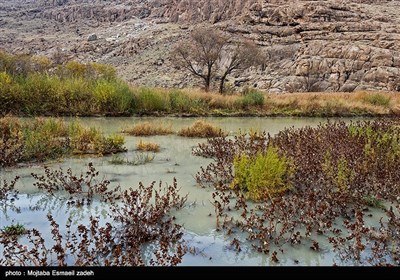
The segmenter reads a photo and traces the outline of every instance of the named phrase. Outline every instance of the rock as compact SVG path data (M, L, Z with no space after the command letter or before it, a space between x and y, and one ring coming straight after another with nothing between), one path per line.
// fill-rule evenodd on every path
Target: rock
M363 89L400 90L400 1L371 0L353 1L331 0L299 0L295 1L277 0L132 0L107 1L99 0L83 1L79 0L59 1L39 0L35 1L15 0L2 0L0 6L2 33L0 44L5 49L48 54L59 45L68 45L74 57L89 61L94 60L113 64L123 78L136 84L171 86L189 86L198 85L196 79L174 66L170 53L173 45L187 39L188 33L199 24L210 23L227 33L234 39L241 38L257 42L266 58L261 69L255 67L248 71L235 73L234 84L242 88L256 84L259 89L274 92L319 90L324 91L350 91ZM97 34L104 34L104 38L116 38L115 33L121 34L117 40L103 40L101 46L86 42L82 44L79 34L91 34L86 41L97 41ZM14 30L23 31L25 27L27 34L38 34L45 39L45 43L23 39L30 36L17 36ZM60 26L60 32L72 30L71 35L61 36L54 41L54 25L48 22L53 22ZM137 76L131 73L152 73ZM167 79L157 79L157 77L171 77ZM18 25L14 19L19 18ZM48 30L43 23L49 25Z
M88 42L93 41L97 40L97 36L94 32L93 34L90 34L87 39L87 41L90 41Z

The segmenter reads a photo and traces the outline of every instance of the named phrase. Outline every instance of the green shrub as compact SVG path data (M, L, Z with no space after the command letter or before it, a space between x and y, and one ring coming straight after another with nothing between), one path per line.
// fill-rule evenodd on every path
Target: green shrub
M169 93L170 104L172 111L181 112L190 112L194 104L193 103L189 96L180 91L175 90Z
M102 139L102 133L97 129L92 127L88 128L83 127L80 123L75 121L70 124L69 130L70 136L70 143L73 154L83 154L98 153L97 148L101 143Z
M69 128L70 138L70 142L72 153L77 154L103 154L101 155L116 153L126 151L126 150L123 146L125 141L123 136L115 134L105 137L107 136L102 135L101 131L97 129L92 127L88 128L83 127L80 123L76 122L72 122Z
M67 154L69 150L67 136L66 128L63 122L50 119L46 120L40 119L36 119L33 123L27 126L23 130L24 146L23 161L31 161L29 160L43 161L47 159L55 159Z
M391 99L390 97L379 93L375 93L373 94L369 94L365 95L364 100L364 102L368 103L372 105L386 107L386 108L389 107Z
M0 72L0 112L7 112L14 101L13 95L12 93L13 79L11 75L4 71L5 72Z
M31 74L22 81L20 83L22 91L18 97L22 102L23 106L22 110L29 115L45 115L49 113L54 114L58 114L60 105L62 102L62 81L58 77L54 76L49 76L41 74Z
M167 94L161 93L163 92L158 92L154 89L144 88L140 88L137 93L136 96L136 101L137 109L141 112L153 112L157 111L160 112L165 111L169 111L169 102Z
M252 157L245 155L236 156L233 161L234 175L233 185L238 187L252 199L258 201L270 198L291 188L292 187L291 178L294 172L291 162L287 157L279 154L277 149L270 145L265 154L259 153L254 157Z
M237 104L238 103L240 107L245 109L251 107L262 107L264 104L265 98L265 94L261 92L255 91L250 91L250 92L246 94L241 98L237 100Z
M99 112L125 113L130 111L133 103L133 95L129 88L125 83L119 82L103 80L98 80L95 85L93 89L93 93L96 104L98 107Z
M82 78L69 78L61 80L63 81L62 87L58 90L62 91L62 99L59 104L59 109L61 114L70 115L89 115L94 113L98 113L98 109L96 103L95 97L91 89L93 87L90 82Z
M123 145L125 144L125 140L123 136L117 134L113 134L102 138L100 145L99 143L99 148L97 148L97 151L101 154L112 154L121 152L125 152L126 150Z

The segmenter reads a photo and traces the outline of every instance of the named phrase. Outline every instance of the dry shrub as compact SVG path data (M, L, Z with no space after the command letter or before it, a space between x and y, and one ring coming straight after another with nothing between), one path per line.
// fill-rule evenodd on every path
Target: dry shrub
M21 124L16 118L8 117L0 118L0 167L16 165L15 164L22 159L23 155L24 142Z
M160 145L156 143L149 142L145 142L141 140L136 145L137 150L141 151L154 152L159 152L160 150Z
M197 120L193 125L185 128L182 128L178 133L178 135L186 137L190 137L209 138L223 136L225 132L222 132L221 128L215 126L203 120Z
M194 154L215 159L206 168L202 167L196 178L199 184L206 186L210 185L218 189L213 194L218 229L222 229L229 235L239 230L243 231L256 250L268 254L273 250L271 257L272 261L277 261L277 250L284 254L283 245L305 246L314 251L334 250L343 263L383 265L400 265L400 251L397 245L400 241L398 230L400 223L400 172L400 128L397 120L377 120L372 122L355 122L348 124L341 122L322 124L315 128L307 127L299 129L291 128L282 131L273 137L265 134L245 136L240 134L233 139L225 138L209 139L207 144L201 144L194 150ZM231 183L235 178L233 167L236 155L252 155L266 152L269 145L273 145L296 165L293 180L293 188L284 194L254 205L248 203L239 186L228 192ZM240 251L240 241L233 235L232 245ZM372 224L368 220L373 215L378 215L378 221ZM233 204L239 215L230 213ZM321 238L328 240L328 244L319 244ZM367 207L377 207L372 214Z
M42 237L42 233L35 229L29 229L26 233L26 245L21 244L19 239L4 235L0 237L0 243L3 247L3 251L0 257L0 265L5 266L129 266L156 265L176 265L180 263L185 252L182 236L182 226L175 223L170 211L182 209L187 197L180 196L175 178L172 185L156 187L155 182L147 187L140 183L137 188L123 191L118 187L113 189L109 187L110 182L105 180L96 181L99 174L90 163L87 174L75 175L68 171L66 175L62 170L54 171L46 168L44 176L34 176L38 180L36 185L45 191L49 192L51 198L64 203L62 191L68 191L70 205L67 209L67 214L71 214L67 221L65 229L61 229L59 224L49 212L47 218L50 224L49 230L52 240L46 240ZM91 204L96 198L109 203L107 217L101 216L97 217L91 216L89 224L85 225L73 220L74 208L82 205L81 201ZM42 205L33 205L34 208Z
M165 135L172 134L173 132L171 128L171 125L167 125L159 124L159 125L152 123L148 122L144 122L136 125L132 127L124 129L123 132L134 136L146 136L161 135Z

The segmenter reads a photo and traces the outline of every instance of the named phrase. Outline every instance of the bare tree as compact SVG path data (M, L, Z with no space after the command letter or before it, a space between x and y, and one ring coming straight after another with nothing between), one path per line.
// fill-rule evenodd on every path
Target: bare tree
M249 68L252 66L263 63L260 59L261 55L259 50L255 44L249 41L244 42L238 42L234 48L231 48L225 51L226 53L225 60L221 58L220 65L220 77L219 92L222 93L224 92L224 87L227 76L233 72L237 70L244 70Z
M219 91L221 94L224 90L224 87L227 76L236 70L244 70L252 66L257 64L260 53L255 43L239 41L232 46L229 42L229 38L219 31L212 28L200 28L193 31L189 40L184 42L179 42L173 51L172 56L176 64L187 70L193 75L202 79L204 83L204 90L209 91L211 83L214 79L220 79Z
M200 28L193 31L191 35L190 41L178 43L173 52L173 57L176 63L189 71L193 75L203 79L205 91L209 91L211 82L214 74L215 74L214 68L220 59L221 53L223 48L227 43L227 38L220 32L211 28Z

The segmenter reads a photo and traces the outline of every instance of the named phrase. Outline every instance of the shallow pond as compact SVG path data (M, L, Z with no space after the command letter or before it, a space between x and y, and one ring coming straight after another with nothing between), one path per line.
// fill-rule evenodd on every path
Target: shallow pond
M170 185L175 177L183 195L188 194L188 199L185 208L176 213L177 223L184 224L185 234L184 238L189 246L195 248L194 253L188 253L184 256L182 265L270 265L270 257L256 252L249 247L242 246L242 250L239 254L232 248L222 233L215 231L215 222L214 207L210 204L212 189L201 188L196 184L194 176L199 170L200 166L206 166L211 160L191 155L191 151L197 144L207 140L196 138L186 138L175 135L142 137L125 136L127 152L119 156L130 159L136 156L135 146L139 140L143 140L158 143L161 149L152 162L137 166L125 165L114 165L109 162L113 156L99 157L74 157L46 163L50 167L56 169L61 167L65 170L69 168L78 173L84 170L88 163L92 162L98 171L115 185L119 184L122 188L135 187L140 182L147 185L154 181ZM40 199L42 195L34 188L31 173L43 174L43 164L4 169L0 171L0 179L10 180L17 175L21 177L17 187L21 194L15 204L20 207L21 212L15 212L9 209L1 209L0 229L14 222L20 222L28 228L35 228L42 232L45 238L49 227L46 215L50 211L57 221L66 221L64 205L55 205L50 203L42 209L30 209L27 205ZM328 119L308 118L207 118L208 121L220 127L231 135L250 130L265 131L273 135L286 127L315 126ZM79 120L85 125L99 128L106 133L119 133L125 128L144 121L169 124L175 132L183 127L191 125L196 119L190 118L84 118ZM334 254L328 250L322 250L322 253L316 253L306 248L297 247L285 249L286 253L284 257L280 259L279 265L294 265L297 261L299 265L330 265L337 260ZM80 222L86 220L84 213L76 213L79 217ZM93 211L97 213L105 210L94 207ZM89 211L85 209L86 217Z

